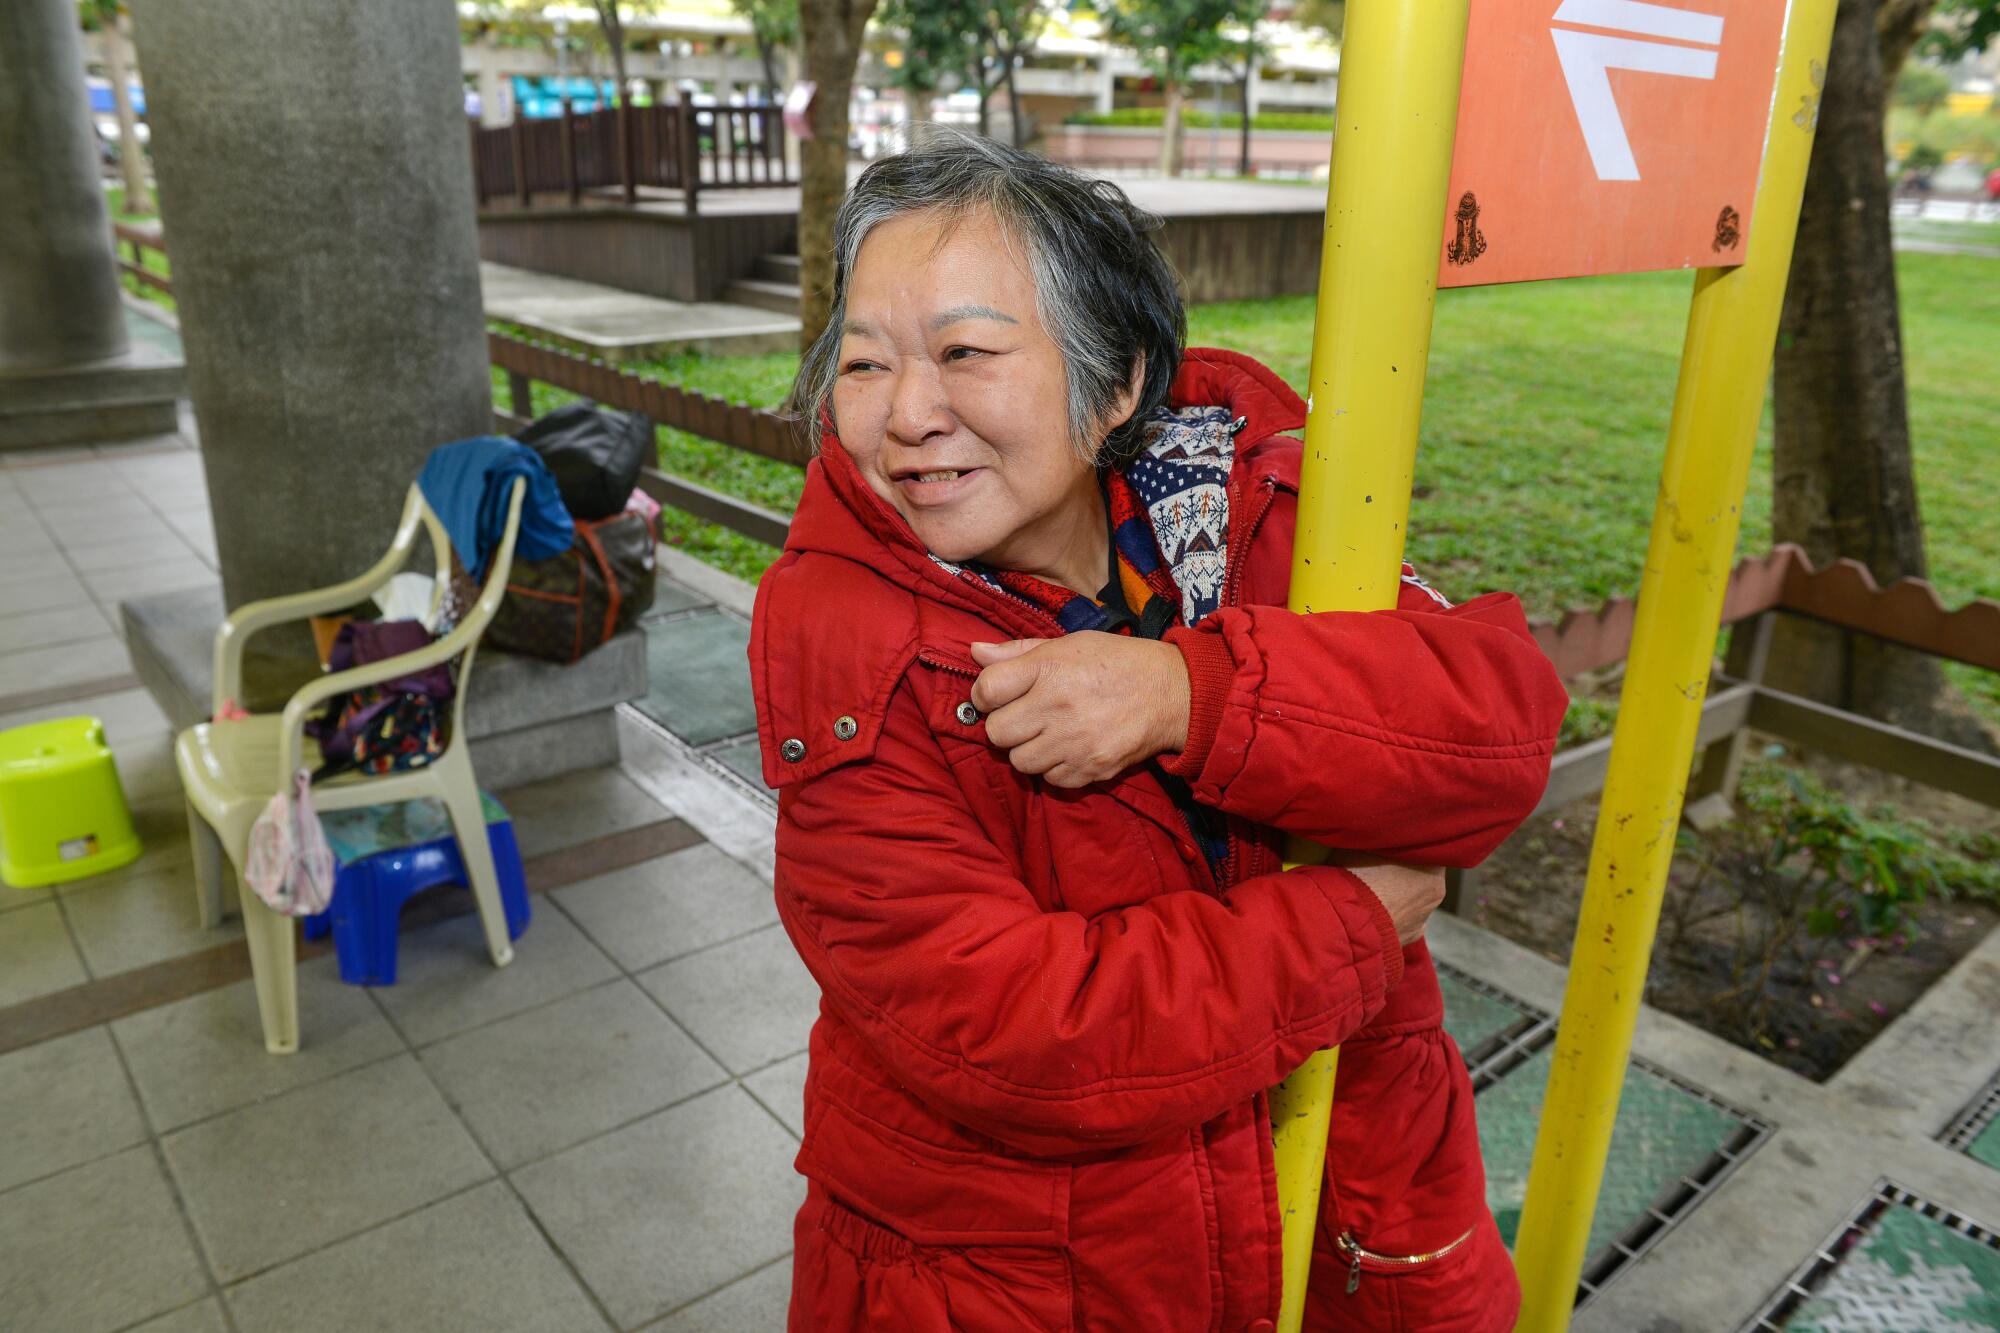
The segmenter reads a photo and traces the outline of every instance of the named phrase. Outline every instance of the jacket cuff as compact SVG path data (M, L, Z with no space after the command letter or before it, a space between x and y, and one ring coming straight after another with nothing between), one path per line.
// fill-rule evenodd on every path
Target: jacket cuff
M1176 627L1167 631L1163 639L1181 651L1190 680L1189 711L1186 745L1177 755L1162 755L1159 762L1165 770L1178 777L1192 781L1203 769L1220 726L1227 697L1236 670L1233 656L1222 636L1184 627Z
M1355 878L1360 887L1360 894L1370 913L1380 942L1384 974L1384 994L1396 989L1402 978L1405 966L1404 949L1392 916L1376 894L1356 875Z

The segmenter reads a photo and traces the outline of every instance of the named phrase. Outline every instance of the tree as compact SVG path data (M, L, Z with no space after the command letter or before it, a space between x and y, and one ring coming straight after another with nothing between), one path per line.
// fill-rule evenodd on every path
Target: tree
M891 65L890 84L903 91L913 107L912 121L933 119L931 104L935 98L979 79L979 45L973 35L979 20L979 0L884 0L878 11L879 25L897 33L899 60ZM980 127L984 128L984 95ZM913 114L919 107L924 111L921 117Z
M1268 49L1258 35L1258 22L1263 16L1260 3L1256 14L1249 16L1242 40L1235 43L1235 58L1240 61L1239 100L1240 128L1238 174L1246 178L1252 174L1252 110L1250 93L1251 81L1257 77L1257 63L1268 55Z
M1223 30L1249 27L1262 13L1264 0L1123 0L1105 13L1105 25L1114 39L1131 47L1143 65L1160 81L1165 99L1160 162L1163 175L1179 176L1182 165L1182 126L1185 85L1196 66L1227 57L1234 42Z
M99 32L120 131L119 164L124 186L125 210L130 213L143 214L152 212L143 149L137 133L137 120L130 92L131 76L128 59L131 49L130 22L119 0L86 0L83 11L87 26Z
M1891 238L1884 138L1887 90L1894 86L1903 61L1921 38L1943 46L1938 54L1951 55L1950 41L1982 40L1991 33L2000 0L1840 0L1819 103L1793 113L1818 119L1775 359L1773 538L1800 544L1817 564L1842 556L1858 559L1882 582L1928 574L1922 524L1912 463L1901 333ZM1862 637L1792 622L1785 626L1771 663L1774 684L1898 722L1976 740L1954 711L1942 705L1944 681L1931 659ZM1929 25L1936 10L1942 29Z
M813 136L802 144L798 237L801 259L801 347L810 347L824 329L830 314L833 276L832 225L847 186L849 103L855 70L867 24L877 0L800 0L799 10L805 79L816 85L810 117Z
M799 0L731 0L732 10L750 22L764 73L768 100L774 103L781 99L776 63L776 52L797 42L799 29Z
M1014 71L1035 46L1048 20L1048 11L1040 0L987 0L985 25L982 30L1007 92L1012 143L1018 146L1024 143L1025 131L1019 98L1015 90Z

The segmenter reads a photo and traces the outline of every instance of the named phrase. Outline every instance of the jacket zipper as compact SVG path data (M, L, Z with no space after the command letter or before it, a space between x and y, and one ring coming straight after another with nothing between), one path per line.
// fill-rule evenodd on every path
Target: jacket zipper
M1336 1239L1336 1247L1341 1255L1350 1260L1350 1268L1345 1290L1350 1295L1355 1293L1360 1285L1364 1262L1378 1266L1378 1271L1394 1272L1407 1271L1443 1258L1456 1250L1470 1238L1474 1231L1469 1230L1442 1248L1423 1254L1408 1256L1394 1256L1378 1254L1362 1247L1348 1230L1343 1230Z

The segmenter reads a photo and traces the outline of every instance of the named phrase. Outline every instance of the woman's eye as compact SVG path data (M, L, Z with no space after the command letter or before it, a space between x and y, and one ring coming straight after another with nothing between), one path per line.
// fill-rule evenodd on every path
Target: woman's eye
M877 364L869 361L857 359L844 364L841 373L846 374L880 368Z
M945 358L949 361L963 360L971 357L981 355L981 349L962 346L956 346L947 350Z

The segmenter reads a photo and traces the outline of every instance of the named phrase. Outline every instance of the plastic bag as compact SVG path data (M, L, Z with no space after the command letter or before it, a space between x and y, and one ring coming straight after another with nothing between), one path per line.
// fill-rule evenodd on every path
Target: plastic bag
M262 900L275 911L288 916L311 916L326 910L334 894L335 862L311 800L310 772L302 767L294 774L289 787L273 796L250 831L245 877Z

